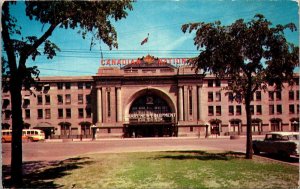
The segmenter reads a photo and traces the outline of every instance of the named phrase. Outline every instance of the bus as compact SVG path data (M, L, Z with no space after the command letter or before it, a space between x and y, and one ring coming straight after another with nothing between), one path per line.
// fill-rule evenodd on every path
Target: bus
M34 142L36 141L40 141L45 139L45 135L43 131L38 129L23 129L22 132L22 140ZM2 143L9 142L13 141L12 140L12 130L2 130Z

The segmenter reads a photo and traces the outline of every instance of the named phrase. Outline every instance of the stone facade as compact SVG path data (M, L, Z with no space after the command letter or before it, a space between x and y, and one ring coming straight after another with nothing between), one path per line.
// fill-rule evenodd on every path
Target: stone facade
M133 137L186 136L205 136L217 133L221 135L246 134L246 117L244 105L235 101L231 101L231 96L222 88L228 85L228 80L217 80L212 74L202 78L198 75L188 66L184 66L177 68L169 64L162 64L152 57L147 56L147 61L143 59L139 64L130 64L121 68L113 67L100 67L96 76L74 77L42 77L39 82L42 88L35 90L33 96L27 91L22 91L23 101L22 105L24 122L29 123L31 128L38 127L48 132L47 137L60 138L92 137L93 133L97 137ZM268 91L258 91L253 98L253 134L260 134L270 131L299 131L299 77L295 76L296 83L293 87L285 85L282 91L274 91L274 87L268 87ZM2 95L4 113L2 117L2 122L11 125L11 120L9 115L10 105L10 94L4 91Z

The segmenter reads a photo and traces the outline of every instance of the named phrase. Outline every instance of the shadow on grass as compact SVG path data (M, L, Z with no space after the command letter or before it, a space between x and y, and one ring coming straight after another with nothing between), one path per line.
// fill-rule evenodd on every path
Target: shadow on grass
M80 168L84 165L92 164L88 157L81 157L79 158L71 158L61 161L49 161L51 162L43 161L39 161L23 162L23 184L22 188L59 188L64 186L56 184L54 182L55 179L63 177L69 174L68 171ZM10 188L11 185L10 180L10 166L3 166L3 184L5 188Z
M165 159L184 160L194 159L206 161L207 160L229 160L239 158L244 158L245 154L240 152L233 152L231 151L219 153L211 153L204 151L169 151L166 153L172 153L172 155L163 155L153 158L156 159ZM177 152L178 154L178 155L176 154Z
M299 157L293 157L295 156L288 157L284 157L277 154L272 154L262 153L257 156L260 156L272 159L281 161L289 163L299 163Z

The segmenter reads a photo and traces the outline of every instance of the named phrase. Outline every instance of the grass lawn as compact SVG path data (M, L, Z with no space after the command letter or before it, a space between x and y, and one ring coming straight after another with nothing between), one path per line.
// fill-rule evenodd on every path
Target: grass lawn
M200 151L186 151L184 152L155 152L131 153L97 154L87 155L77 158L73 158L44 167L25 177L25 183L24 187L37 188L43 188L47 187L56 188L110 188L130 188L134 189L143 188L168 188L172 189L177 188L275 188L297 188L298 185L299 171L298 167L271 161L256 157L252 160L245 160L243 154L235 153L211 153Z

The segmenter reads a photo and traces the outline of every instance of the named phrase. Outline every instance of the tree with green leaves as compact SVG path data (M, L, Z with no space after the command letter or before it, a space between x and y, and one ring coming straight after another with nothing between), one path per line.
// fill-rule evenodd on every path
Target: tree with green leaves
M20 187L22 183L22 143L21 139L23 122L22 118L21 99L21 90L23 85L26 89L30 89L35 77L38 77L40 71L35 67L27 67L26 63L29 58L35 60L36 57L43 54L47 56L47 58L52 59L60 48L48 39L56 28L70 29L74 29L78 30L84 40L88 33L92 35L91 46L95 45L97 41L102 41L109 46L110 49L118 47L117 38L117 33L111 22L112 18L116 21L127 17L127 11L132 9L132 0L123 0L121 1L44 1L40 2L36 1L14 2L5 1L2 6L2 38L3 46L6 56L2 56L3 65L2 68L3 74L8 78L6 83L11 95L12 113L12 138L11 182L13 186ZM26 11L26 16L41 23L46 30L41 36L23 36L20 28L16 19L10 11L10 7L17 3L25 3Z
M252 141L251 118L251 109L250 105L253 94L258 90L267 90L267 85L273 85L277 90L281 90L284 82L293 83L293 72L295 67L299 65L299 61L298 52L299 48L288 42L284 35L284 31L289 28L292 32L296 30L295 24L291 23L284 25L279 25L273 26L271 22L266 19L263 15L257 13L251 21L246 22L242 19L237 20L233 24L226 26L221 25L220 20L213 23L191 23L182 25L182 31L191 33L192 31L196 31L196 35L194 38L194 44L200 52L198 56L189 60L189 63L194 67L196 72L202 72L204 76L208 73L213 74L219 79L226 79L229 81L228 86L224 88L233 92L235 97L239 97L245 105L247 125L247 132L246 155L246 159L252 159Z

